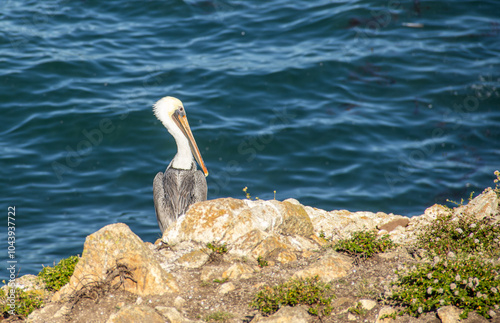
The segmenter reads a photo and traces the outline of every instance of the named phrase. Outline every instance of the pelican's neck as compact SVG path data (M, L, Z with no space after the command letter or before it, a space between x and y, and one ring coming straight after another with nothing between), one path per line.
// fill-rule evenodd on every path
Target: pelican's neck
M174 157L171 163L171 167L178 169L191 170L194 159L190 147L188 140L179 130L174 132L169 130L175 140L177 145L177 153Z

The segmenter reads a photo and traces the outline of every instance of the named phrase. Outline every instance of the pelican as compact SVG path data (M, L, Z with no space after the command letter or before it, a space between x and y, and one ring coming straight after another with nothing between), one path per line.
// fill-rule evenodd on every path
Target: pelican
M155 177L153 183L153 192L155 208L158 223L162 233L167 229L170 224L174 222L185 213L191 204L207 199L207 185L205 177L208 176L208 172L189 126L185 110L182 103L179 99L172 97L164 97L157 102L153 107L154 114L162 123L174 138L177 145L177 153L168 166L164 173L158 172ZM198 170L194 158L196 160L203 171Z

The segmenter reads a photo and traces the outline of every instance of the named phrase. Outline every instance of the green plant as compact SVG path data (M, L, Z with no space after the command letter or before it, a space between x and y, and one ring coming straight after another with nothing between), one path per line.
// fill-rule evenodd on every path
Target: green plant
M228 250L227 247L226 243L225 243L221 245L217 243L213 242L214 243L207 243L206 247L216 253L221 255L227 253Z
M258 256L257 261L259 266L262 268L266 266L268 266L268 262L261 256Z
M43 306L43 291L25 291L19 288L15 288L15 295L14 300L15 308L12 309L9 305L9 301L7 296L4 290L0 290L0 307L2 311L2 314L8 313L11 314L13 313L20 316L27 317L30 313L39 308Z
M332 310L331 300L335 297L331 292L331 288L330 284L325 283L319 280L318 276L306 279L296 279L271 287L266 285L258 291L254 296L250 306L257 309L264 315L270 315L274 313L284 306L294 306L300 304L309 305L309 313L313 315L329 315Z
M414 316L418 316L425 312L433 311L443 306L453 305L464 310L460 316L465 319L470 311L476 311L487 318L490 318L489 311L496 304L500 304L500 265L495 266L476 257L451 260L439 259L434 263L421 265L415 270L406 274L398 272L399 280L392 284L397 287L390 298L406 308L400 314L407 313Z
M353 314L358 314L356 315L364 316L367 312L367 311L362 305L359 301L355 306L348 308L348 311Z
M440 215L433 221L425 227L418 237L418 246L426 250L429 256L444 256L451 252L458 254L468 254L480 252L484 252L491 255L497 254L499 250L500 225L495 223L488 217L483 217L479 219L473 214L465 213L455 216L452 209L448 209L447 214Z
M359 256L365 258L370 257L377 253L383 252L391 248L395 247L395 245L389 237L389 235L384 235L378 238L376 233L372 231L357 231L352 233L352 237L348 239L344 239L340 240L334 245L334 249L337 251L345 252L349 254Z
M57 291L68 282L74 271L75 267L78 262L79 258L78 256L70 256L70 257L60 260L58 264L53 267L45 267L40 271L38 275L46 285L46 288L49 290Z
M217 279L217 278L212 281L216 283L222 284L228 281L229 278L227 277L222 279Z
M207 322L225 322L233 318L235 316L234 315L228 312L220 311L216 311L206 316L204 319Z

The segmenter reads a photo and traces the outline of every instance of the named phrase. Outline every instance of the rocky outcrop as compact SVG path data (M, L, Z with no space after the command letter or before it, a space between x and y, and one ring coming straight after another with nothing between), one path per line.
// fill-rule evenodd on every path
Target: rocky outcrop
M119 223L106 226L95 233L87 237L84 246L84 250L81 258L77 265L69 283L53 296L52 300L57 301L68 296L74 295L83 289L90 290L104 284L115 286L119 284L127 291L139 295L144 295L172 293L180 291L173 276L163 270L148 246L124 224Z
M387 267L385 272L371 281L363 281L374 269L369 266L362 268L349 257L324 247L330 242L349 237L353 231L374 230L380 234L388 234L392 240L405 246L411 246L422 226L449 210L438 205L428 208L423 215L410 218L392 214L340 210L328 211L302 205L292 198L284 201L242 200L225 198L193 204L187 213L165 231L162 239L155 244L145 243L124 224L111 224L87 237L81 258L69 283L53 296L50 303L30 315L30 322L63 322L70 317L77 322L86 322L94 302L98 308L108 308L88 321L101 322L191 322L211 313L216 317L225 317L221 309L225 304L242 299L241 319L226 317L225 321L240 322L242 317L251 322L310 322L311 318L304 307L283 307L272 316L264 317L248 308L249 295L253 294L266 282L280 282L293 278L309 278L317 276L323 281L332 284L339 291L350 288L357 290L353 294L339 296L335 302L334 312L346 321L357 318L347 310L358 303L374 322L390 322L382 315L393 313L394 309L383 306L372 298L366 298L376 286L388 286L394 277L394 269L412 257L402 248L380 256L380 265ZM456 209L456 213L467 212L499 219L499 198L493 190L487 190L467 205ZM444 308L437 313L443 322L456 317L455 309ZM34 286L33 276L23 280ZM80 315L74 315L78 308Z

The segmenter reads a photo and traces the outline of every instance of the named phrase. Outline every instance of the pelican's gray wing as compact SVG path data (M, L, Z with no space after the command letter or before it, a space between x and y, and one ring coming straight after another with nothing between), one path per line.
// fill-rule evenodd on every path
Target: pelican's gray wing
M179 216L186 213L190 205L200 201L203 201L207 199L207 186L205 177L202 172L198 170L198 171L180 171L179 181L180 187L179 185L178 206Z
M153 183L154 199L157 218L162 233L170 224L178 219L182 215L186 213L190 205L207 199L207 186L205 177L202 171L192 170L181 170L172 168L168 168L164 174L158 173L155 178Z
M164 175L162 172L158 172L154 179L153 184L153 190L154 202L157 220L162 234L164 231L173 220L172 218L173 212L172 204L167 199L164 188Z

